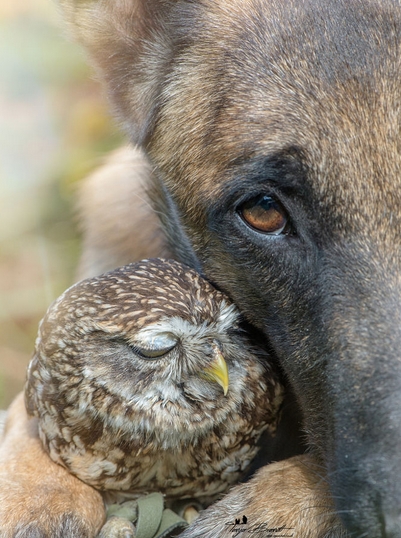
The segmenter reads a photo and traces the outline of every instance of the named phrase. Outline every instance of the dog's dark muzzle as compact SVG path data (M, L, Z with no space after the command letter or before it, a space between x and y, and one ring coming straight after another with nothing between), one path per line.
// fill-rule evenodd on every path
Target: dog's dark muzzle
M330 347L332 351L326 364L327 400L327 414L329 421L327 462L329 473L329 480L337 509L347 528L357 537L382 538L401 537L401 299L397 270L386 274L386 270L366 272L367 264L363 274L344 272L340 283L336 278L339 288L331 296L332 317L330 323Z
M400 401L397 397L385 399L380 405L370 399L368 389L364 400L360 399L358 412L352 406L356 403L356 399L344 398L344 407L335 427L334 446L329 458L329 478L337 509L347 528L358 536L366 536L370 538L401 537L401 431L399 417L389 409L394 405L400 406ZM346 405L351 406L347 411Z

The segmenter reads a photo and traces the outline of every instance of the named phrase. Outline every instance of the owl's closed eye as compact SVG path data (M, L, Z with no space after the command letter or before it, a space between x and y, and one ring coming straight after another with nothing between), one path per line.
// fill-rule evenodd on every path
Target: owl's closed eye
M176 261L155 259L142 261L76 284L64 293L49 309L40 327L35 353L30 365L26 387L26 400L28 411L39 418L40 435L50 457L84 481L99 489L121 495L137 496L146 492L160 491L170 498L197 497L211 500L224 491L244 474L258 451L258 441L263 431L275 429L283 393L282 387L266 352L252 343L242 324L240 313L230 300L194 271Z

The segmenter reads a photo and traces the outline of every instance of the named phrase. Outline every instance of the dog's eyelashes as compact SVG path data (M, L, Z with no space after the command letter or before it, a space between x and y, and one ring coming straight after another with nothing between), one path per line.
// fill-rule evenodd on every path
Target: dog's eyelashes
M244 222L250 227L258 232L270 235L290 234L291 228L289 217L285 209L282 204L272 197L267 195L258 195L242 204L238 209L239 214Z

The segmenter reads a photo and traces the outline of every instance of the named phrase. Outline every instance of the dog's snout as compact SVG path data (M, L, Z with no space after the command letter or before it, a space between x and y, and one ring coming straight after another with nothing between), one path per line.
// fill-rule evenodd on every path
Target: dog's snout
M401 538L401 466L396 447L386 455L383 450L380 456L376 455L380 448L372 442L371 453L355 439L355 444L360 446L355 449L353 457L340 457L330 475L331 479L331 485L338 512L346 527L350 531L352 536L367 536L371 538ZM339 447L339 452L350 449L344 445Z
M329 449L326 453L331 486L338 511L347 529L357 536L368 536L372 538L401 538L401 401L401 307L401 289L399 260L392 257L390 247L375 241L360 249L355 248L354 255L348 259L359 272L357 277L344 270L340 265L339 257L332 262L336 288L331 290L331 302L326 304L332 315L331 322L333 347L326 368L330 395L326 413L331 417ZM379 260L384 259L385 247L389 249L386 262L380 266Z
M391 511L386 513L382 516L383 526L383 532L382 534L383 538L399 538L401 535L401 508L397 511Z

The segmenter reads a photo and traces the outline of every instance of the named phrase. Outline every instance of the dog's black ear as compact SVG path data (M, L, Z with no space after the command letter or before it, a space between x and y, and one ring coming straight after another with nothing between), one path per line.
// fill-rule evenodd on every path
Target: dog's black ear
M148 195L152 202L152 206L157 213L162 225L169 251L175 259L191 267L199 273L203 274L202 268L200 263L189 238L187 231L182 221L179 211L168 190L161 179L158 175L154 175L151 183L148 189Z
M171 59L172 50L171 37L167 29L169 17L178 0L58 0L77 40L83 44L90 56L91 60L105 84L116 113L129 133L133 142L141 143L151 127L161 87Z

